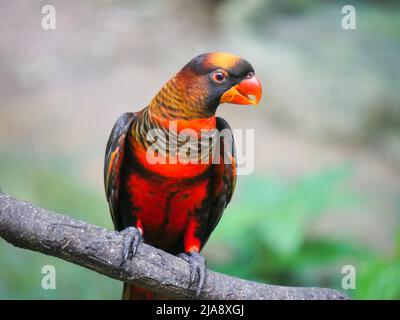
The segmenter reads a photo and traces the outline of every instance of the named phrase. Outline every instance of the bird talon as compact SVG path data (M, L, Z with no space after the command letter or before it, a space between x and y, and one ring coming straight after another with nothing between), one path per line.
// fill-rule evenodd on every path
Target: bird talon
M188 254L184 253L179 254L178 256L190 264L190 287L194 286L195 294L198 298L204 286L206 273L206 261L204 257L197 252L192 252Z
M182 259L186 262L189 263L190 259L190 256L186 253L180 253L179 252L178 257Z
M122 261L120 266L122 266L127 260L131 260L135 255L137 251L137 248L142 238L141 232L137 229L133 227L128 227L121 232L126 233L125 238L123 244L123 256Z

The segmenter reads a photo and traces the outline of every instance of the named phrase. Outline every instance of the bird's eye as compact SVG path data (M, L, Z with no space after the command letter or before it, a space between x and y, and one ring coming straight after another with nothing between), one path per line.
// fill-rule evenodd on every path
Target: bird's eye
M221 72L215 72L212 74L212 78L215 82L219 83L222 83L225 79L225 74Z
M247 75L246 78L250 79L250 78L254 77L254 72L250 71Z

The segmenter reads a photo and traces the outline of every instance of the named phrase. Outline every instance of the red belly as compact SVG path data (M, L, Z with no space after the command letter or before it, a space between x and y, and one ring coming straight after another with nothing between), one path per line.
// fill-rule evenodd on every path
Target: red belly
M146 179L135 173L130 175L128 183L128 191L135 209L134 213L141 222L144 233L145 242L165 250L183 241L183 237L188 224L188 220L202 205L203 200L207 197L207 179L198 182L188 183L187 179L171 178L164 178L162 183Z

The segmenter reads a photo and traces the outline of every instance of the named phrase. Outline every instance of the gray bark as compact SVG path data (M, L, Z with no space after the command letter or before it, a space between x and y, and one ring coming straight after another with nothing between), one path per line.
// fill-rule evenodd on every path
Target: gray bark
M189 279L189 267L186 261L144 243L140 244L134 257L121 266L124 232L111 231L33 205L25 201L21 201L3 193L0 189L0 236L13 245L22 248L39 252L60 258L118 280L139 285L172 298L185 299L194 299L193 290L190 286ZM319 288L290 287L271 285L249 281L207 270L207 278L200 299L349 299L344 295L332 289Z

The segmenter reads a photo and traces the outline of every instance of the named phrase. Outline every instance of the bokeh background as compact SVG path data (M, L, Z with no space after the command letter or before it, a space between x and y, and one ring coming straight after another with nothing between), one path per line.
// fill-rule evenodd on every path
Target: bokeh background
M249 59L264 84L264 97L258 108L222 105L217 113L229 120L233 128L255 128L255 170L252 175L239 177L234 198L204 251L211 268L233 275L275 284L303 286L327 286L341 290L342 266L350 264L356 268L356 289L345 292L355 299L400 299L400 5L395 1L352 1L357 13L357 30L344 30L341 26L341 7L349 2L304 0L264 1L260 0L190 1L183 0L163 1L0 1L0 186L5 192L34 203L107 228L113 228L103 191L102 168L106 141L116 118L125 111L136 111L147 104L164 82L190 59L200 53L212 51L232 52ZM0 299L120 299L122 283L55 258L15 248L0 238ZM41 28L41 7L50 3L56 7L56 30L46 31ZM48 264L56 266L57 290L43 290L41 268Z

